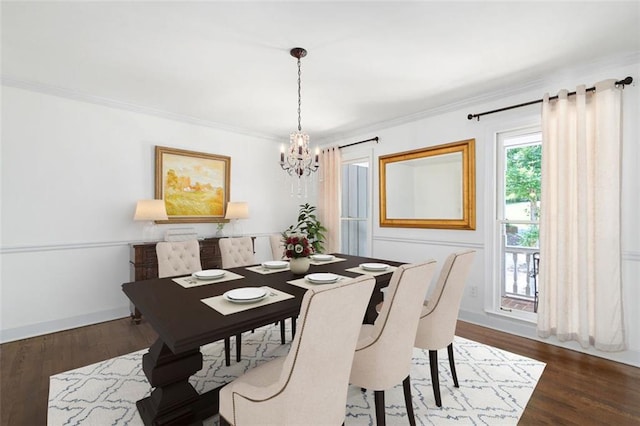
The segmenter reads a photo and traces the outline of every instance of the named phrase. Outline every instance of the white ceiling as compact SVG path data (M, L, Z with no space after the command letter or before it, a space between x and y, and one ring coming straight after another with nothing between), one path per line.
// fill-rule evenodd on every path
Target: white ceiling
M297 61L288 54L291 47L302 46L310 52L302 61L302 127L315 139L328 139L483 94L544 79L565 68L640 51L640 2L537 2L460 2L456 1L372 2L168 2L164 1L96 2L2 2L2 80L95 97L171 114L213 125L283 139L297 126Z

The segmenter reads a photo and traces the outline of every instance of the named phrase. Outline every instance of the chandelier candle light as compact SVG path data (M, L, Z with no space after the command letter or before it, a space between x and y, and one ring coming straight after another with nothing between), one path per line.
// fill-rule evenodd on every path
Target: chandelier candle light
M317 149L314 157L312 156L309 146L309 135L302 131L301 122L301 58L307 56L307 51L303 48L297 47L290 50L291 56L297 58L298 74L298 130L290 134L289 147L287 151L282 146L280 154L280 165L290 176L298 178L298 196L302 196L302 180L309 176L319 168L319 150ZM304 181L305 197L307 187L306 180ZM292 195L293 193L293 181L292 183Z

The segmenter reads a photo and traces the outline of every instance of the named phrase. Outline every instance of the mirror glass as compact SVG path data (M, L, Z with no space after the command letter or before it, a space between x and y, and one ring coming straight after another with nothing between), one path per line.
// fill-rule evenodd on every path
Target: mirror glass
M474 139L395 154L380 156L380 226L399 227L467 229L475 229L475 186Z

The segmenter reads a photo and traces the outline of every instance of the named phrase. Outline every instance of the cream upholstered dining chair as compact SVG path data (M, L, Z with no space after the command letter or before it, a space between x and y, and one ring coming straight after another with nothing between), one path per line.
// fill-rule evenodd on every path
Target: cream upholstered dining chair
M156 250L158 265L158 274L159 278L188 274L202 270L200 258L200 243L196 240L189 240L185 241L158 242L156 245ZM226 365L230 366L230 341L227 337L224 341L226 358L225 356Z
M285 247L282 235L276 234L270 236L270 243L272 254L273 260L283 260L287 259L285 255Z
M255 264L255 258L253 248L253 240L249 237L236 237L234 238L220 238L219 245L221 253L222 265L224 269L236 267L240 267ZM236 360L238 363L241 359L241 334L236 334ZM230 339L225 337L225 358L229 359L229 349Z
M246 266L255 264L255 259L253 247L253 240L249 237L238 237L234 238L221 238L219 241L219 246L221 251L222 265L223 268L228 268Z
M235 238L221 238L219 241L223 268L229 268L247 266L255 264L255 259L253 247L253 240L249 237L237 237ZM241 334L236 334L236 361L240 362L241 356ZM285 325L284 321L280 321L281 333L281 339L283 345L285 342ZM226 339L224 343L228 344L230 340ZM227 345L224 350L228 350Z
M453 344L459 309L465 284L469 275L472 262L475 256L475 251L468 250L449 255L442 267L439 277L433 292L429 295L429 299L425 302L421 313L415 340L415 346L429 351L429 359L432 384L435 400L438 407L442 406L439 384L437 350L447 347L450 368L455 387L459 387L454 361Z
M156 245L156 251L158 263L158 274L159 278L188 274L202 270L200 258L200 246L198 240L194 240L165 242L158 242Z
M401 265L394 271L379 315L373 324L362 325L354 356L350 379L350 383L365 389L374 390L374 397L377 425L381 426L385 424L385 414L384 391L393 387L402 382L404 390L405 403L411 426L415 424L411 397L410 378L410 369L415 337L423 301L436 268L436 260L431 260L420 263Z
M222 388L219 395L220 424L237 426L250 425L339 425L344 422L349 377L354 351L363 317L375 283L375 277L364 275L337 285L315 287L306 291L301 305L299 326L288 355L258 366Z

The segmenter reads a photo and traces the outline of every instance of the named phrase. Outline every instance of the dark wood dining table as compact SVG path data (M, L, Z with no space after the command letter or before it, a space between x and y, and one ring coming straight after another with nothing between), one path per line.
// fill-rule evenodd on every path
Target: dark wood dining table
M189 378L203 367L200 346L220 340L269 324L297 316L306 289L287 283L305 275L295 275L287 269L278 273L262 274L239 267L226 270L243 276L244 278L188 288L183 287L169 278L160 278L126 283L121 286L124 292L158 334L158 339L143 357L143 370L151 386L155 388L149 396L137 402L138 412L146 425L185 424L196 424L218 412L218 388L200 395L189 382ZM221 314L200 300L223 294L235 288L267 286L291 294L292 298L227 315ZM402 263L379 259L339 254L334 254L345 261L312 265L307 273L329 272L348 277L356 277L361 275L346 270L368 262L385 263L396 267ZM376 275L376 284L364 320L370 323L376 318L375 306L383 299L380 289L388 286L392 273Z

